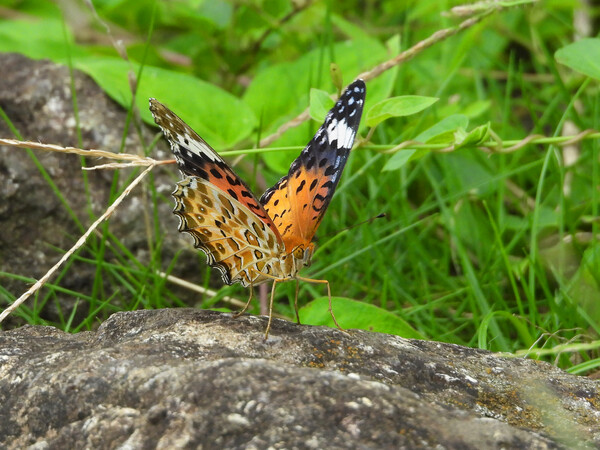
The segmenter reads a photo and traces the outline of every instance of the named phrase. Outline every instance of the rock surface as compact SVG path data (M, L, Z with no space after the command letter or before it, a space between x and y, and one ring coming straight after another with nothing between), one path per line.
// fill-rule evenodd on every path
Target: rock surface
M580 448L600 446L600 385L596 382L568 374L545 363L529 360L504 358L485 351L354 330L347 334L329 328L301 326L275 319L269 340L262 339L267 319L247 315L234 320L230 314L187 309L114 313L97 331L70 335L49 327L29 327L0 332L0 448L222 448L504 448Z

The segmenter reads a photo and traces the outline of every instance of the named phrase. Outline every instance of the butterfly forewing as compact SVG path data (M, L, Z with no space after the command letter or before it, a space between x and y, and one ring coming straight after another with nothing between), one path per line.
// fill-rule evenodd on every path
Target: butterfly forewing
M281 241L280 235L269 216L249 188L214 150L190 127L174 113L164 105L154 99L150 99L150 109L156 122L161 128L170 145L180 170L186 175L200 177L216 187L244 205L273 231L278 240Z
M204 251L211 266L219 269L226 284L241 282L245 287L251 283L256 285L268 280L264 277L260 277L259 273L273 274L272 262L278 257L283 248L278 244L276 235L254 213L241 203L200 177L187 177L179 182L173 195L176 201L174 212L180 219L179 231L190 233L194 239L196 247Z
M298 245L310 243L331 200L353 144L359 125L363 109L366 90L363 80L356 80L347 88L327 115L323 124L312 139L291 166L288 175L284 177L274 186L266 191L260 200L281 235L288 252Z

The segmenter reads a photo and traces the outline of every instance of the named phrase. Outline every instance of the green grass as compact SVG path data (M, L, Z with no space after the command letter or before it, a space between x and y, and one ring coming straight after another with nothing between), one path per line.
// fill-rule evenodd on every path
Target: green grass
M398 321L398 333L543 359L579 374L595 372L600 364L600 287L598 232L598 141L595 135L576 141L568 151L560 144L566 122L581 130L600 128L599 70L594 64L596 40L573 45L573 10L561 3L548 2L498 10L479 23L433 45L402 64L367 82L367 102L360 135L371 137L352 153L339 187L317 235L318 251L302 276L329 280L333 296L353 299L379 308L365 308L337 298L344 327L358 326L389 331L391 312ZM346 82L445 28L455 27L464 19L441 16L458 2L398 2L391 0L362 6L364 2L317 2L294 13L288 1L272 2L176 2L94 2L99 16L113 29L127 29L129 63L122 60L111 46L78 45L68 21L63 28L61 12L48 1L18 2L19 9L40 21L33 29L27 20L0 21L0 51L21 51L33 58L46 57L89 73L124 108L138 108L143 119L150 123L146 97L155 96L184 118L218 150L249 154L239 174L255 188L257 171L271 184L277 181L319 125L314 121L288 131L267 150L251 151L253 146L309 106L310 87L336 91L329 76L329 63L338 63ZM219 299L230 295L245 300L248 292L239 286L209 285L210 272L199 255L197 277L186 280L218 291L217 297L205 296L197 305L198 293L181 289L156 274L160 269L170 274L175 261L165 260L157 225L157 204L173 201L155 191L152 176L147 181L148 261L139 261L105 226L42 291L15 312L25 323L48 323L43 312L51 305L60 312L51 324L72 332L95 327L114 311L192 305L203 308L229 307ZM60 287L73 264L93 266L97 282L78 293ZM294 282L277 286L277 313L293 318ZM390 99L393 115L371 129L366 125L368 112L376 103ZM323 286L303 283L300 290L301 307L326 293ZM434 104L413 110L414 102L394 96L438 97ZM548 140L501 152L531 135L545 135ZM0 288L0 306L4 308L20 294ZM124 179L136 176L130 170L115 174L113 199ZM138 76L138 89L133 96L127 78L128 69ZM320 317L309 306L311 323L327 323L326 307ZM386 218L345 230L383 212ZM59 259L62 249L46 249L50 260ZM97 25L93 30L106 41L106 28ZM423 142L400 149L395 147L411 139ZM28 275L1 273L0 280L20 277ZM77 307L61 312L66 298ZM588 15L597 22L598 11L590 10ZM455 150L438 152L454 143ZM258 314L258 301L249 312ZM152 155L154 142L144 150Z

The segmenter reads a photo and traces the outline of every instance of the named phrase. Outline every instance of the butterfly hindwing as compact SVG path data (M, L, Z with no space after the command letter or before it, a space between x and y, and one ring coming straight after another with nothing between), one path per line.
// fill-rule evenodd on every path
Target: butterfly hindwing
M273 274L272 262L283 250L272 230L244 205L200 177L190 176L180 181L173 195L176 201L174 212L180 219L179 231L189 233L194 239L195 247L201 249L206 254L209 265L220 270L223 280L227 284L240 282L247 287L251 282L256 285L268 280L264 277L258 277L259 273ZM251 273L250 268L254 269Z
M215 150L190 127L167 107L151 97L150 102L150 109L156 122L161 128L170 145L180 170L187 176L196 176L205 180L244 205L273 231L280 242L281 239L277 230L261 204L256 198L244 181L240 179Z
M327 115L323 124L312 139L291 166L288 174L261 196L260 201L281 235L288 252L300 244L308 244L312 239L322 219L337 186L351 149L358 129L363 109L366 90L364 82L358 79L347 88Z

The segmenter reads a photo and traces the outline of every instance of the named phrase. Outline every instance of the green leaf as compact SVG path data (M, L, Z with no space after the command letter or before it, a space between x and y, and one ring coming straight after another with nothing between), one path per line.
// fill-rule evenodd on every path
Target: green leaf
M452 152L445 155L445 165L454 177L448 179L446 183L449 190L454 193L469 192L479 192L482 196L496 188L494 184L489 182L494 179L494 175L490 168L485 166L483 162L468 153L458 152Z
M154 123L148 108L148 98L153 97L165 104L187 123L212 146L218 149L231 147L250 135L257 122L252 110L241 100L220 88L190 75L150 66L145 66L138 87L136 103L144 120L149 123ZM115 58L103 57L76 60L75 66L89 74L109 95L127 108L131 101L131 92L128 79L129 70L133 70L137 74L139 69L138 65Z
M319 123L323 122L326 115L328 111L332 108L335 103L330 97L327 92L319 89L312 88L310 92L310 116Z
M461 128L466 129L469 123L469 118L461 114L456 114L447 117L441 120L437 123L418 135L414 140L425 143L433 143L438 141L440 136L446 135L448 133L453 134L457 129Z
M442 143L450 146L454 141L454 132L461 127L465 128L468 126L469 120L466 116L458 114L456 115L448 116L418 135L414 140L423 143ZM420 158L429 153L429 150L423 149L418 150L409 148L405 148L393 154L383 167L382 171L389 171L396 170L400 168L410 161Z
M585 316L594 321L597 327L600 322L600 288L599 284L600 276L600 246L597 242L584 251L582 260L578 262L575 257L572 266L576 266L579 263L578 269L569 282L568 290L569 294L587 314ZM561 245L555 255L561 257L554 260L553 267L569 267L565 262L566 259L564 255L575 254L574 250L570 252Z
M455 149L466 147L475 147L487 141L489 137L490 123L488 123L475 128L469 132L466 132L463 128L459 128L455 133Z
M397 335L406 338L425 339L422 335L397 315L373 305L342 297L332 297L333 310L339 325L346 329L359 329ZM328 309L328 297L320 297L300 309L300 318L302 323L313 325L323 325L335 327Z
M448 146L454 145L456 138L456 134L461 128L458 129L453 131L446 131L439 134L426 141L427 144L442 144Z
M489 99L487 100L479 100L472 103L468 105L462 110L462 114L468 118L471 119L475 118L481 115L487 111L491 108L492 103Z
M400 168L410 161L417 151L417 150L408 148L400 150L393 154L390 158L385 164L382 170L387 171L396 170Z
M586 38L574 42L556 51L555 56L556 61L578 72L590 77L600 80L600 39L596 38Z
M67 45L72 45L73 38L69 33L64 31L62 22L60 20L51 18L26 21L17 20L5 21L0 21L0 52L17 52L33 59L42 59L46 58L61 62L66 62L68 53Z
M328 64L321 64L323 56L323 48L318 48L291 62L284 62L268 66L255 75L243 98L254 111L256 116L262 118L266 133L270 132L302 111L308 106L308 95L310 86L324 89L331 93L333 91ZM335 44L332 49L327 48L327 52L332 51L336 57L336 63L339 67L347 84L355 75L369 67L389 58L385 49L382 45L371 40L357 40ZM320 84L313 80L323 80Z
M389 98L378 103L371 107L367 114L367 118L366 122L368 126L372 127L392 117L408 116L420 112L439 100L438 98L418 96L412 96L408 95Z

